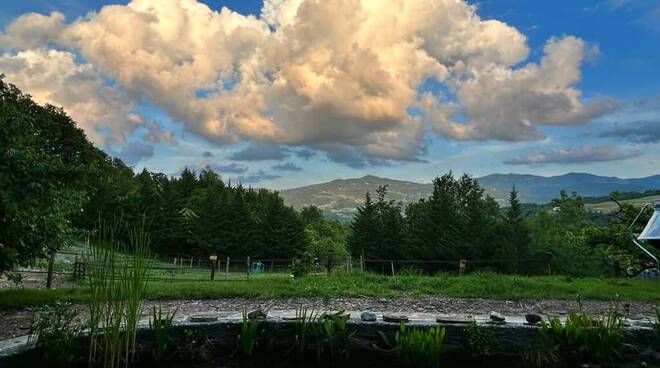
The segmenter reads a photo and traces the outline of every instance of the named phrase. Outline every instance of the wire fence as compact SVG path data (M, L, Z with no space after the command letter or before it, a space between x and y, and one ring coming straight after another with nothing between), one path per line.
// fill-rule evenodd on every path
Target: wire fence
M310 259L304 267L306 276L326 276L336 274L378 273L384 275L431 275L440 273L462 275L472 272L487 270L534 275L547 275L552 273L550 255L529 258L480 260L476 259L452 260L426 260L414 259L402 260L374 259L348 256L343 257L335 256ZM257 280L268 275L290 276L296 272L294 262L301 260L245 257L191 256L178 256L169 258L158 258L153 260L147 271L147 281L164 282L193 282ZM67 278L73 281L83 280L94 265L85 254L73 252L58 252L51 259L38 262L33 267L19 269L14 272L21 274L36 274L45 276L46 287L50 287L54 277Z

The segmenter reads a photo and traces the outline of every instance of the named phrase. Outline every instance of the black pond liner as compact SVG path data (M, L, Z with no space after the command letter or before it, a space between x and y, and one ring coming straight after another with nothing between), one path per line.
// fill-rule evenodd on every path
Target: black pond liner
M387 368L405 366L395 353L388 351L382 336L386 337L390 344L394 344L394 335L400 328L399 324L382 322L363 322L352 318L347 325L347 330L351 337L350 357L332 357L326 352L319 358L312 349L301 355L292 349L296 328L295 321L275 318L259 322L258 346L251 357L242 357L238 351L238 338L241 328L241 322L236 320L223 320L215 322L180 322L172 326L170 332L172 339L172 351L184 345L183 338L192 334L212 342L209 360L178 356L174 354L159 362L151 361L150 332L146 327L138 330L138 362L131 367L215 368L220 367L270 368L289 367ZM483 325L495 332L500 345L497 353L487 357L474 357L465 347L465 324L451 323L411 322L407 326L420 328L439 326L446 328L443 350L439 367L496 367L524 367L522 356L538 331L538 327L523 324ZM56 362L45 361L42 355L32 349L6 357L0 357L0 367L57 367ZM651 328L632 328L624 329L625 343L638 346L647 346L653 337ZM68 362L59 366L72 367L87 367L87 338L81 337L78 343L78 362Z

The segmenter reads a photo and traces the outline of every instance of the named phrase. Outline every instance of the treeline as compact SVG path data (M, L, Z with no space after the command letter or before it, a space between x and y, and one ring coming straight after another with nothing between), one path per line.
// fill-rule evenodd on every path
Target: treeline
M486 266L497 271L521 273L546 273L546 258L553 273L581 276L593 276L611 272L617 263L621 267L644 267L645 259L629 240L627 226L636 214L636 209L623 203L620 211L608 217L605 227L589 222L583 199L579 195L562 192L545 210L526 210L519 200L515 188L511 191L507 207L500 209L494 199L486 195L476 180L467 175L456 178L450 173L434 179L432 196L402 208L402 204L386 200L386 187L379 188L374 199L368 192L363 203L358 210L352 223L347 245L352 254L375 260L443 260L450 261L467 260L494 261Z
M313 258L334 249L339 254L345 242L345 229L341 224L325 219L316 208L307 208L301 215L285 204L276 192L257 190L225 182L213 171L206 169L198 174L185 168L179 177L170 177L162 173L143 171L137 174L120 160L109 156L89 142L84 133L60 108L38 105L14 86L0 78L0 218L0 272L48 255L85 236L88 231L94 231L98 223L142 225L151 235L152 252L163 255L217 255L221 256L289 259L307 254Z

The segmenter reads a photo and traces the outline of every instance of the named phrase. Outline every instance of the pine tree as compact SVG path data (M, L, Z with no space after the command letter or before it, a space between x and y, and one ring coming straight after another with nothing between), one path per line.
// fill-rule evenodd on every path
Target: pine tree
M350 226L350 234L348 238L348 250L355 256L362 256L366 258L373 257L378 257L378 247L380 240L380 228L378 218L378 209L377 205L371 198L370 194L366 193L364 203L358 207L357 211Z
M518 198L518 193L515 186L511 190L508 203L509 205L505 213L504 220L505 230L505 243L503 249L504 256L510 259L509 271L515 273L520 272L521 268L520 259L526 257L529 252L529 248L531 241L530 232L524 220L524 215L522 211L522 206Z

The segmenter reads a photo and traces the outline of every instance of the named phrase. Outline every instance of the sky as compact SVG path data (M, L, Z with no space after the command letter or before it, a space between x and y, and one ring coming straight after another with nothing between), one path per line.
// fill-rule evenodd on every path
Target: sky
M177 175L185 166L199 171L208 166L232 182L281 190L334 179L374 175L425 183L449 170L479 176L495 173L525 173L549 176L576 171L623 178L660 174L660 0L565 0L551 1L499 0L482 1L442 0L137 0L26 0L0 2L0 74L39 102L63 107L96 145L133 167Z

